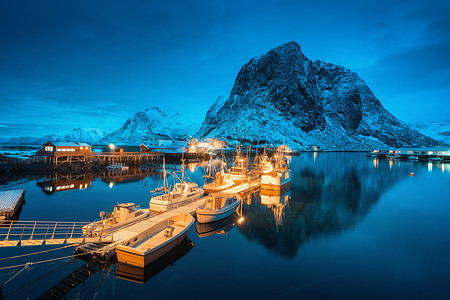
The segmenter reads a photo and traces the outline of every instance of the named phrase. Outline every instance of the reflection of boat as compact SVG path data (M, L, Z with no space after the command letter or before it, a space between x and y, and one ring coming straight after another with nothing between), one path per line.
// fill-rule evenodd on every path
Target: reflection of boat
M108 170L117 171L124 171L129 170L129 167L125 165L122 163L113 163L109 165L105 168Z
M197 183L185 181L184 176L184 163L182 166L182 177L179 182L174 184L174 186L171 192L170 188L166 186L167 178L165 167L165 163L163 163L163 168L162 172L163 180L164 181L163 186L153 191L154 192L162 192L162 194L152 197L150 201L150 210L159 212L163 212L196 200L203 196L204 190L198 187Z
M116 247L117 260L120 262L140 267L144 267L159 258L179 244L185 237L190 228L196 220L189 214L180 214L169 218L152 226L137 236Z
M103 220L95 221L87 225L83 226L83 233L88 236L99 236L115 230L126 225L129 225L143 219L149 215L150 209L136 209L135 203L123 203L114 206L114 212L105 214L104 212L99 213L102 219Z
M214 222L225 218L229 216L234 213L241 202L241 197L238 195L233 196L221 194L211 194L205 198L205 203L198 207L196 211L196 215L198 223L203 223Z
M168 252L143 268L130 265L119 262L117 264L116 273L116 277L127 280L140 283L144 283L168 267L172 266L174 263L185 255L192 249L194 245L192 241L186 236L178 245Z
M290 172L287 162L284 158L282 152L278 151L277 155L275 157L276 159L274 168L272 172L261 175L261 190L273 190L278 191L283 189L287 187L291 181Z
M215 222L205 223L196 223L196 231L199 237L201 238L213 235L215 234L226 235L234 226L239 217L237 213L233 213L233 214L225 218Z

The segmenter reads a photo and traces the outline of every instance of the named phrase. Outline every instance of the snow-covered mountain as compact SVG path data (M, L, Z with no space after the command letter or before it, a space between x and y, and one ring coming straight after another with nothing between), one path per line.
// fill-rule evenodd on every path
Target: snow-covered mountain
M61 134L55 134L47 135L40 137L28 137L30 136L7 138L0 138L0 144L9 145L42 145L49 141L68 141L85 142L91 144L96 144L106 135L110 133L110 131L96 128L75 128L68 132Z
M439 140L444 142L448 145L450 145L450 120L445 121L422 122L422 121L418 122L410 123L410 127L419 132L434 139Z
M153 107L151 108L147 108L145 111L136 113L133 118L128 119L121 128L104 137L101 142L106 143L112 142L117 143L139 143L146 139L153 134L164 134L169 136L172 138L182 137L188 135L192 135L199 129L199 124L191 123L187 123L183 120L186 119L180 114L169 115L165 113L158 107Z
M297 149L308 149L315 145L327 150L367 150L379 147L434 146L440 143L413 130L405 123L396 118L386 110L361 78L355 73L343 67L320 61L311 61L302 53L299 45L293 41L279 46L258 57L253 58L240 69L227 101L220 97L211 107L197 135L201 138L212 137L219 137L231 140L239 138L272 142L285 142Z

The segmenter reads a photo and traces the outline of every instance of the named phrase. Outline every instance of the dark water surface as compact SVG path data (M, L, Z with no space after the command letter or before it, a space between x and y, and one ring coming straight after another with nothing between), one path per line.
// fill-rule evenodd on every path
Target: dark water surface
M374 160L361 153L304 153L291 159L292 180L290 191L280 197L274 197L258 191L245 197L243 205L240 209L244 220L240 223L233 219L217 224L216 228L200 226L191 229L184 245L144 272L115 265L96 273L66 296L70 298L93 299L257 299L450 299L450 164L402 161ZM151 173L125 178L87 178L76 181L76 186L82 185L82 189L50 191L44 184L30 181L9 188L26 188L26 202L19 220L89 221L97 218L100 211L110 211L117 202L132 202L148 208L150 193L158 184L159 174ZM36 298L83 265L84 261L67 259L50 263L34 265L20 274L2 287L2 295L12 299ZM23 258L0 260L0 268L13 265L72 255L72 247ZM62 247L60 246L0 248L0 258ZM189 165L189 177L202 184L204 168L200 165ZM0 283L4 283L18 272L20 268L0 270Z

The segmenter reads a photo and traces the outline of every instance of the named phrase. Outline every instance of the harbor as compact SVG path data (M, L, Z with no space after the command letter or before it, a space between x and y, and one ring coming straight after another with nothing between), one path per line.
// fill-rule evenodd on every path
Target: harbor
M3 283L18 272L17 277L2 287L4 297L21 287L16 278L29 283L29 293L35 297L85 297L83 286L96 286L94 290L103 297L123 297L125 289L141 293L152 293L157 297L181 297L181 292L158 289L161 282L172 280L175 276L186 276L187 280L180 285L185 288L194 283L195 277L206 272L212 276L219 276L228 269L220 258L226 256L240 265L239 269L248 277L248 284L255 285L264 280L250 271L256 263L263 272L275 272L285 262L294 263L293 268L284 268L289 274L280 276L283 282L293 282L288 278L295 275L307 284L308 280L297 268L301 266L309 272L327 273L326 267L312 268L305 260L311 260L319 267L321 260L327 259L328 247L346 236L351 238L350 245L344 244L349 254L336 253L344 262L338 266L344 270L351 262L354 255L366 246L361 244L355 249L352 231L366 233L360 219L379 224L380 220L372 220L370 212L377 212L392 198L387 191L393 186L407 189L419 179L439 190L449 177L450 167L445 163L433 163L433 169L429 169L428 162L403 160L391 164L389 160L377 160L377 165L363 153L337 153L315 152L288 158L291 178L290 186L279 191L261 190L254 171L247 174L255 177L251 188L237 193L241 201L234 215L217 222L194 224L180 243L155 261L142 268L118 262L116 252L118 247L140 235L154 225L180 214L194 215L208 195L165 212L150 212L148 217L113 232L87 238L83 237L82 228L99 217L101 211L112 211L116 203L133 202L141 209L148 208L154 190L162 186L161 173L154 170L147 173L131 169L121 174L111 170L97 175L54 175L42 180L47 185L38 185L36 181L20 182L10 189L26 189L26 203L20 215L20 220L14 222L7 242L12 242L23 233L21 241L0 248L3 258L51 250L56 251L8 260L0 261L0 268L21 265L13 269L0 270L0 274L15 271L12 275L5 275ZM210 161L202 163L185 163L186 176L201 188L208 177ZM172 173L180 174L183 166L167 164L168 182L172 190L174 185ZM51 274L53 284L46 284L38 278L56 268L63 268ZM224 199L232 197L233 192L225 188L210 199L215 200L217 195L226 195ZM33 264L28 281L25 272L19 272L29 262ZM370 274L363 272L351 279L363 282ZM393 258L393 254L382 254L375 259ZM234 164L234 158L226 161L228 171ZM411 196L408 202L417 206L420 202ZM263 172L265 163L258 163L258 172ZM212 277L206 281L213 286L217 286ZM217 159L212 165L220 166L221 159ZM68 268L64 259L73 260ZM0 228L7 235L8 226ZM25 224L24 220L34 220L34 223ZM56 188L73 185L77 188ZM14 295L24 294L24 288ZM51 265L42 261L53 260ZM194 292L195 297L201 297L200 293ZM265 264L257 263L264 258ZM346 162L344 170L341 162ZM113 284L119 288L112 290ZM351 169L354 175L348 175ZM409 176L414 171L416 176ZM59 212L57 219L54 212Z

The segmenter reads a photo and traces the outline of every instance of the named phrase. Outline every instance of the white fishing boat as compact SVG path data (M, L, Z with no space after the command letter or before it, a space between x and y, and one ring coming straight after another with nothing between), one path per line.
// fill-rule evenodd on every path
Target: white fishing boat
M273 171L273 165L266 153L266 149L264 147L264 151L263 154L258 156L255 158L256 162L256 163L253 169L260 175L267 174Z
M167 185L167 173L165 169L165 161L163 161L163 168L162 172L163 182L163 187L157 189L151 192L160 193L152 197L149 204L151 211L159 212L163 212L178 207L196 200L203 196L204 192L203 188L199 188L197 184L193 182L185 180L184 166L184 162L183 162L181 174L181 180L175 173L174 175L180 182L175 183L172 191Z
M401 155L399 154L394 153L396 152L391 151L390 152L386 154L386 158L391 159L401 159Z
M95 221L84 226L82 229L85 236L101 236L107 234L120 228L124 226L132 224L147 217L150 211L149 209L136 209L135 203L124 203L115 205L112 213L100 212L101 220Z
M290 170L287 161L285 160L281 151L278 151L275 157L276 160L274 168L272 172L261 175L261 189L268 190L278 191L282 190L287 187L290 183L291 179L290 174Z
M203 177L207 178L211 178L215 179L210 183L206 183L206 179L205 178L205 183L203 186L204 191L210 193L219 192L223 190L231 187L235 184L231 176L232 175L228 173L225 168L226 164L224 160L222 158L221 164L220 171L216 172L213 177L212 174L212 163L210 163L210 168L209 166L208 174Z
M245 181L248 181L249 177L248 166L248 158L242 156L240 151L240 147L238 147L237 146L235 159L231 168L231 173L230 171L231 179L237 184L238 184Z
M414 161L418 160L420 159L416 156L410 155L412 156L408 156L408 159Z
M224 194L213 194L206 197L204 204L197 208L196 213L197 220L199 223L203 223L214 222L226 218L234 213L241 202L241 196L237 195L232 196Z
M171 217L152 226L143 232L135 236L116 247L116 253L118 262L139 267L144 267L157 259L178 245L185 237L191 226L194 224L195 220L190 214L180 214Z

